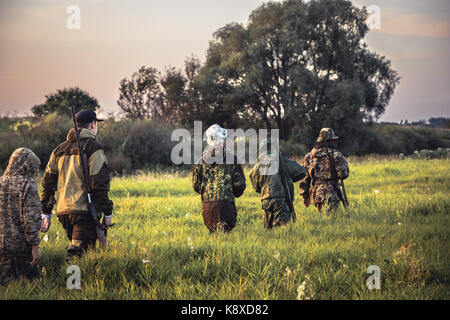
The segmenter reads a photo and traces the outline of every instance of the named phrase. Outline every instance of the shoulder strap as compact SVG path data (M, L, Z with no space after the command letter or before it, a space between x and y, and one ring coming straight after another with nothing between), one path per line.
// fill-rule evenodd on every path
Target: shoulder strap
M82 161L84 162L84 166L85 170L84 175L87 180L88 192L90 193L92 192L90 180L89 171L89 163L87 158L86 149L89 142L88 138L81 142L82 154Z

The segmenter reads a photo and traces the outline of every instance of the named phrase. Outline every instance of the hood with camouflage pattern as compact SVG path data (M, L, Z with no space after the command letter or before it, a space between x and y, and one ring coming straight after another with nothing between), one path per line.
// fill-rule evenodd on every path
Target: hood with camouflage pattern
M322 128L316 141L317 142L322 142L326 140L328 141L331 140L338 140L339 138L336 134L335 136L334 130L330 128Z
M9 160L8 166L3 175L11 176L15 176L20 175L29 177L33 177L37 172L41 163L40 159L34 154L34 152L27 148L17 148L12 154Z

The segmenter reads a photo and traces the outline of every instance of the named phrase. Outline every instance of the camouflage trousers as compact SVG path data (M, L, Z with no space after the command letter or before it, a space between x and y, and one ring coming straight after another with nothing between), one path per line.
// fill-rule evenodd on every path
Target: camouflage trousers
M263 209L262 215L263 221L265 228L269 229L275 226L279 226L287 224L291 218L291 211L288 204L284 198L271 198L262 200L262 211Z
M340 198L338 194L334 189L333 185L330 183L318 183L313 186L311 193L312 201L321 213L325 206L327 212L332 212L337 210L340 202Z
M326 203L315 203L315 206L318 208L319 212L322 212L324 207L325 207L327 212L334 212L338 210L340 201L329 201Z
M30 280L38 276L39 276L39 271L38 266L31 266L30 263L32 260L31 247L27 247L27 248L13 252L6 251L4 250L0 250L0 285L5 285L11 281L24 277Z

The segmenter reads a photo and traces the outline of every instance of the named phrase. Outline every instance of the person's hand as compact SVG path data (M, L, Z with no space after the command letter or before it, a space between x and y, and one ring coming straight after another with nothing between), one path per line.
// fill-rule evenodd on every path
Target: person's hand
M104 220L105 227L107 227L111 226L112 222L112 216L106 216L105 215Z
M32 246L32 255L33 259L30 263L31 266L34 266L38 264L40 259L39 251L38 246Z
M310 198L308 197L309 198L305 198L304 197L303 202L305 206L305 207L309 207L310 203Z
M45 233L49 230L51 222L51 218L43 217L42 218L40 231L44 233Z

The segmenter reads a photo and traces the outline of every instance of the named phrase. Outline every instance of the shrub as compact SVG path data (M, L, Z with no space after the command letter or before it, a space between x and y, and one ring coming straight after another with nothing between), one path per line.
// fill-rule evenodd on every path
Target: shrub
M123 146L123 151L126 156L131 159L133 168L146 168L154 164L171 165L171 151L175 143L171 141L171 133L173 128L170 125L149 120L139 120L141 121L136 121L127 136Z

